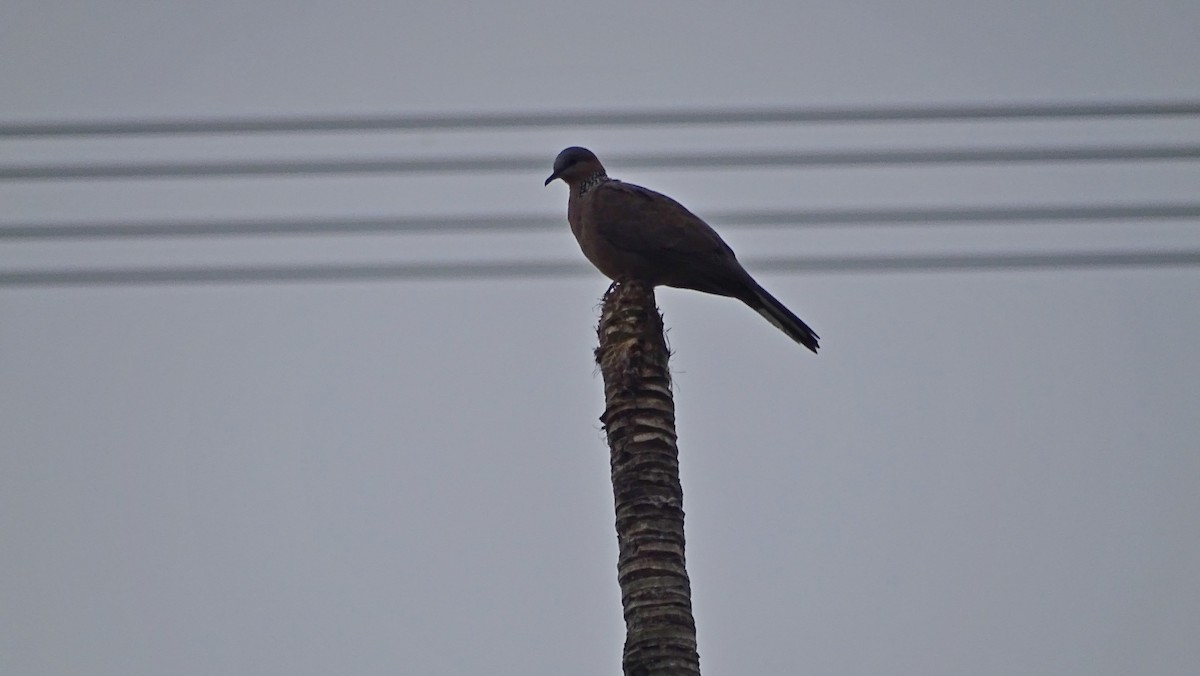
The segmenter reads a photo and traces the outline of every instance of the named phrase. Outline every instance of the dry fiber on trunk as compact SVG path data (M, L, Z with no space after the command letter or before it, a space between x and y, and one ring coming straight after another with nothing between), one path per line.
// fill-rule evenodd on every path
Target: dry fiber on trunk
M684 517L667 349L652 287L626 282L613 285L603 302L596 356L604 381L606 408L602 418L610 447L619 552L618 576L627 630L623 659L624 673L631 676L700 675L689 580L685 568Z

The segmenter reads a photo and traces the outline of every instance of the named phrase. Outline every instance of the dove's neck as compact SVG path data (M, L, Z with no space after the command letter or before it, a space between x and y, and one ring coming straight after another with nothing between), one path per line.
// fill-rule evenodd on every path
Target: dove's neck
M589 176L579 183L578 193L580 197L585 194L591 189L604 182L609 180L605 172L601 170Z

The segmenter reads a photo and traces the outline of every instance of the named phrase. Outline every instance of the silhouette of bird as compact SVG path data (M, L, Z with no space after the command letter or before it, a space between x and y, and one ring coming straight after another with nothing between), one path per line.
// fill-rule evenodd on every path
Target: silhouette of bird
M558 178L569 186L568 223L586 258L601 272L614 281L635 280L654 286L664 285L735 298L745 303L794 340L815 353L818 348L818 336L811 328L757 283L738 261L733 251L708 224L671 198L643 187L610 178L596 155L583 147L568 147L558 154L545 186Z

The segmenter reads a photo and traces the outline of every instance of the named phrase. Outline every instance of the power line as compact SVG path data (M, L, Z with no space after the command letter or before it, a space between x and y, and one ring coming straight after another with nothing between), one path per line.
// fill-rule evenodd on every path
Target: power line
M528 261L462 261L456 262L375 264L137 268L0 272L0 287L49 287L218 284L500 279L526 279L596 275L595 271L583 262ZM750 262L746 266L756 272L811 273L873 273L1008 270L1032 269L1073 270L1092 268L1155 268L1200 266L1200 250L1099 252L852 256L768 258Z
M148 119L42 122L14 122L0 125L0 137L269 133L371 131L520 129L565 127L823 123L1029 119L1055 119L1186 116L1200 115L1200 101L1112 101L1108 102L1057 102L1002 104L960 104L924 106L828 106L771 108L610 110L606 111L493 112L456 114L402 114L388 115L302 116L294 115L251 117Z
M528 214L501 216L460 215L456 216L280 218L172 221L105 221L95 222L0 225L0 239L71 239L242 236L319 235L493 232L508 233L559 230L565 227L564 215ZM714 212L705 214L706 219L717 226L808 227L886 225L928 225L982 223L1110 221L1121 220L1171 220L1200 218L1200 203L1115 205L1078 205L1035 207L995 207L887 209L766 210Z
M906 149L736 153L647 154L611 157L611 165L626 168L681 169L902 165L1173 160L1191 160L1200 158L1200 145L1122 145L1104 146L937 149ZM549 159L542 156L477 156L449 158L403 158L310 160L151 162L24 165L0 166L0 180L123 179L323 175L342 174L461 173L512 171L546 171Z

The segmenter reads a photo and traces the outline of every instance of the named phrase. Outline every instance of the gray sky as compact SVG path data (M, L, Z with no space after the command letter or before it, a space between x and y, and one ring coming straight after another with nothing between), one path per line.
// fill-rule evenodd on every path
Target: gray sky
M608 283L598 273L562 279L0 288L0 674L618 674L622 633L600 380L591 361L597 300ZM1193 345L1200 328L1200 268L758 275L760 281L822 334L822 354L812 357L738 302L669 289L658 292L672 341L691 575L704 673L1190 675L1200 671L1200 364ZM694 3L479 3L411 8L404 4L5 2L0 15L0 122L275 115L1200 99L1200 6L1193 2L926 2L699 7ZM0 139L0 163L545 155L545 170L508 173L0 182L1 224L222 218L565 214L564 189L540 184L561 147L586 144L599 154L1121 144L1198 144L1200 119L1166 119L560 129L198 137ZM656 170L608 165L611 174L669 193L702 215L730 210L1195 203L1200 162ZM0 241L0 272L128 267L581 259L564 220L561 230L517 233ZM719 228L745 261L779 256L1200 249L1196 220L805 228Z

